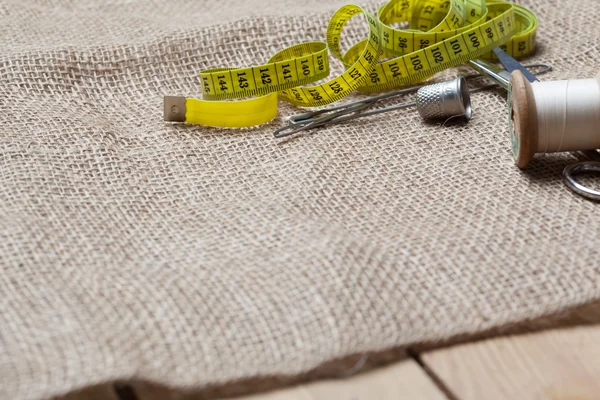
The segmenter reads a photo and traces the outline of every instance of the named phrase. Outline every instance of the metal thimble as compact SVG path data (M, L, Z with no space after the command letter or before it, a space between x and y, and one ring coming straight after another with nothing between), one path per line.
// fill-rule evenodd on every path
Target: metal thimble
M422 87L418 90L416 103L417 109L422 118L427 119L437 119L461 116L470 120L472 113L469 88L466 81L462 76L455 79Z

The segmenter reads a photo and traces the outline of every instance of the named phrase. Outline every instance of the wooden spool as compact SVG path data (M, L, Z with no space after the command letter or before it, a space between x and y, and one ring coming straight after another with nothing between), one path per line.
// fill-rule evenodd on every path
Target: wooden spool
M513 153L516 159L516 165L520 168L525 168L532 159L537 150L538 130L537 109L534 95L532 85L525 77L521 71L516 70L510 75L509 96L509 120Z

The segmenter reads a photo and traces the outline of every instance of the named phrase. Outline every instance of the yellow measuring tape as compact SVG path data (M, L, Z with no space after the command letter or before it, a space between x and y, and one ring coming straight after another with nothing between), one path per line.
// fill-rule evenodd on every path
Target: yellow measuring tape
M302 43L285 49L276 54L263 65L243 68L217 68L200 72L203 100L180 97L165 97L165 119L217 127L248 127L268 122L276 116L278 98L303 107L315 107L335 102L356 90L367 92L378 92L420 82L445 69L466 63L470 58L491 57L491 50L499 46L517 59L534 53L537 19L531 11L516 4L493 0L391 0L380 8L377 17L355 5L342 6L332 17L327 28L327 43L319 42ZM341 54L340 43L343 28L352 17L363 14L369 26L369 37L349 48L345 54ZM344 64L345 70L341 75L318 85L308 86L329 76L328 51ZM409 23L409 29L395 29L389 24Z

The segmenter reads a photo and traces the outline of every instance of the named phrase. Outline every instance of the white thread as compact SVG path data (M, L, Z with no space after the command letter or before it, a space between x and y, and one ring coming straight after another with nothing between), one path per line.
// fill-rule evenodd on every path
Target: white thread
M600 148L600 75L595 79L539 82L532 85L537 111L538 128L537 151L547 153L551 152L588 150Z

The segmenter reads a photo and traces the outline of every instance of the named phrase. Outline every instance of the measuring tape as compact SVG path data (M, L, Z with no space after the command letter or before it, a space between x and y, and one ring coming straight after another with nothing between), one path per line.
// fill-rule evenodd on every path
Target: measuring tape
M537 19L532 12L516 4L493 0L391 0L379 9L377 17L356 5L345 5L332 16L327 29L327 42L302 43L282 50L269 59L264 65L242 68L217 68L200 72L203 99L165 96L165 119L217 127L248 127L271 121L277 114L278 98L303 107L314 107L329 104L339 100L356 90L367 92L378 92L420 82L443 70L465 63L472 58L491 57L491 50L499 46L517 59L534 53ZM340 44L342 31L348 21L358 15L363 15L368 23L369 37L353 46L345 54L341 53ZM318 85L308 86L329 76L329 52L344 64L345 70L341 75ZM394 29L391 24L409 22L409 29Z

